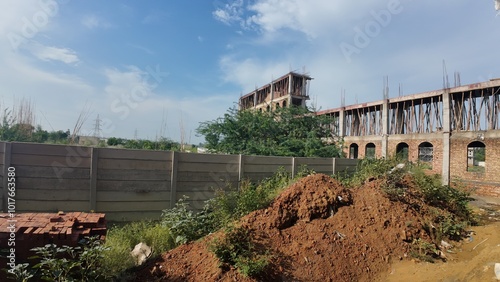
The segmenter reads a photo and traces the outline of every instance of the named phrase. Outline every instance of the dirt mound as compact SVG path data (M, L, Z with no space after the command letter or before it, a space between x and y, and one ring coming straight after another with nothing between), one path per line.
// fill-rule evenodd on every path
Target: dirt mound
M275 228L281 230L293 226L299 221L310 221L317 218L326 218L334 214L341 206L345 206L352 203L351 193L332 178L322 174L319 174L314 176L310 176L292 185L277 197L269 208L261 211L257 211L243 218L241 222L252 222L264 229L268 228L273 229Z
M417 238L430 238L422 228L427 207L421 205L391 201L380 188L381 182L372 181L357 189L348 190L331 177L317 173L304 178L287 188L267 209L255 211L241 219L241 225L250 231L251 237L259 249L267 251L272 257L268 273L258 280L271 281L370 281L380 272L387 271L392 260L400 260L408 255L410 248L410 242ZM163 255L155 261L150 262L138 275L135 281L256 281L240 275L236 269L221 269L215 256L209 251L207 246L215 234L196 242L181 246Z

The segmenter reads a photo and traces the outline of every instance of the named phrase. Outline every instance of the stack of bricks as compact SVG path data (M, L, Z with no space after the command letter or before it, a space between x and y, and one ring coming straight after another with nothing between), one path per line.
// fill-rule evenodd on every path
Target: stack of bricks
M86 237L99 236L104 241L106 233L106 225L105 214L99 213L94 213L72 212L66 213L61 212L57 213L24 213L14 214L14 217L9 217L9 213L0 213L0 248L9 250L14 247L17 260L24 260L34 254L30 249L43 246L47 244L55 244L59 246L65 245L70 246L78 246L79 241ZM8 243L13 241L15 245Z

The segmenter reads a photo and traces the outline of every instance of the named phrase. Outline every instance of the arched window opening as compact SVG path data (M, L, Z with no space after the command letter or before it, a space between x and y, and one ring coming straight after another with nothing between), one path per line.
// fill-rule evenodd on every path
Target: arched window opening
M396 148L396 158L399 160L403 161L407 161L408 159L409 146L408 144L403 142L404 143L399 143Z
M467 171L472 172L485 172L486 160L486 147L484 143L478 141L474 141L469 144L467 148Z
M300 99L292 98L292 105L295 106L302 106L302 100Z
M358 145L354 143L350 145L349 150L349 158L352 159L357 159L358 157Z
M284 108L287 107L287 102L285 99L282 104L283 109Z
M270 106L268 105L266 109L268 113L270 110Z
M431 143L427 142L424 142L420 144L418 148L418 158L420 162L423 162L432 167L430 167L432 170L433 154L433 146Z
M365 148L365 158L368 159L375 159L375 151L376 147L374 143L368 143Z

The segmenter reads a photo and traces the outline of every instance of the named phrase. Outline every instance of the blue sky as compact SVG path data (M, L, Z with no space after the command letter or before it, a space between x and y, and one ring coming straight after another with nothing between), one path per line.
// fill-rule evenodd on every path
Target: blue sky
M339 107L341 89L345 89L347 104L380 100L382 95L383 76L389 76L390 97L397 96L400 83L405 95L434 90L442 87L443 60L445 60L450 82L453 86L453 72L460 72L462 85L499 77L500 18L494 8L494 0L420 0L366 0L362 2L343 0L248 0L223 1L189 0L149 1L5 0L0 3L0 60L3 66L0 70L1 108L12 108L22 99L29 99L35 107L36 122L48 130L73 129L80 113L85 108L90 109L90 115L81 130L84 135L92 133L97 115L101 118L102 136L133 138L136 131L139 138L155 139L161 135L179 141L183 127L185 141L196 144L204 140L194 133L200 122L216 119L237 103L238 97L290 71L305 72L314 78L310 87L311 103L320 109Z

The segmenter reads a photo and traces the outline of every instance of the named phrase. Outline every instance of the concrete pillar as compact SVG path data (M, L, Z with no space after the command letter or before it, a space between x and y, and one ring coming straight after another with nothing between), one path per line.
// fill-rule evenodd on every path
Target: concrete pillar
M274 103L273 105L274 97L274 91L273 87L274 85L274 81L271 81L270 88L271 88L270 91L270 110L273 111Z
M449 185L450 181L450 144L451 122L450 99L450 94L448 89L445 89L442 95L443 107L443 152L442 157L443 155L442 172L442 185Z
M344 108L342 108L339 113L339 119L338 136L341 138L345 137L345 113Z
M404 129L404 109L402 108L403 104L404 103L399 103L399 107L397 107L396 114L396 134L405 134Z
M353 122L352 128L351 132L352 136L360 136L360 124L359 113L360 109L355 109L357 110L352 110L351 112L353 116L352 120Z
M382 146L381 151L383 159L384 158L388 158L388 143L389 123L389 106L388 99L384 99L381 110L382 112L382 117L381 115L382 121Z

